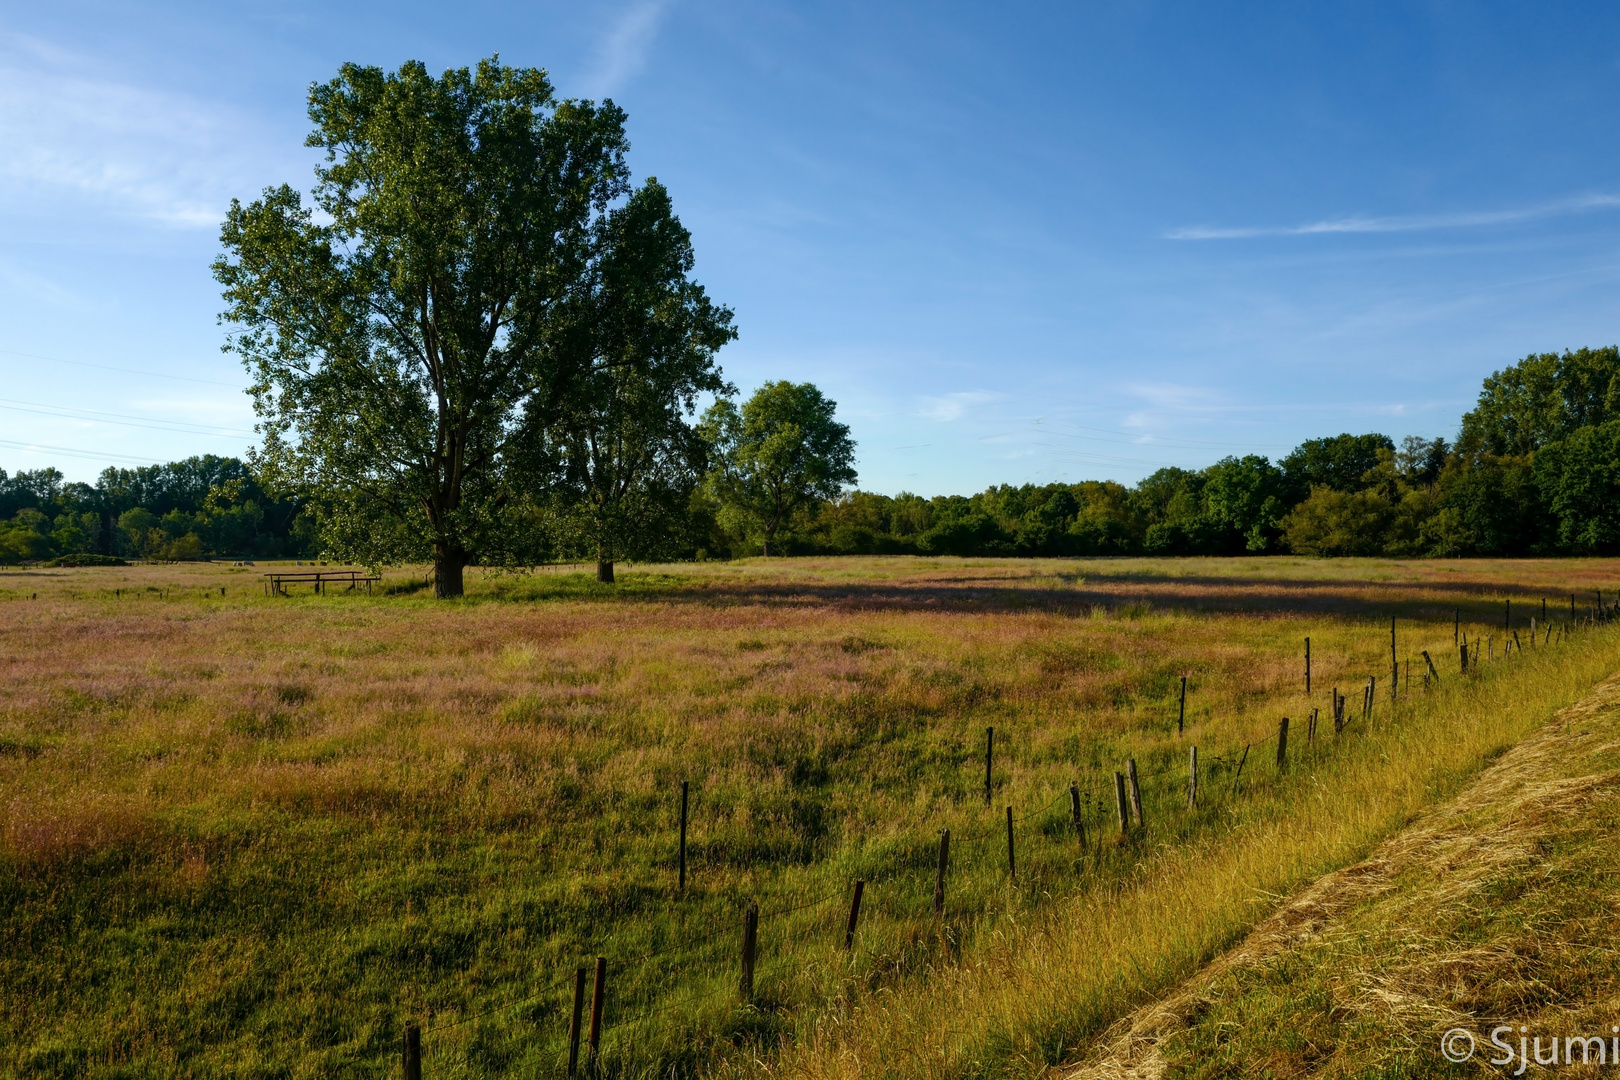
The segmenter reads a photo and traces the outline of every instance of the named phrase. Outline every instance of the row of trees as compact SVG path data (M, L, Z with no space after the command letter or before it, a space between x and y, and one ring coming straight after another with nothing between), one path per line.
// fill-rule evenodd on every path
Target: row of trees
M1230 457L1201 470L1163 469L1130 488L1112 481L994 487L973 496L889 496L854 490L853 446L831 403L812 384L768 383L739 406L723 396L695 423L682 472L670 474L658 525L623 529L619 550L638 558L726 557L758 553L1025 555L1225 554L1291 552L1319 555L1443 556L1620 553L1620 347L1531 356L1487 378L1476 408L1464 415L1458 441L1346 434L1307 441L1275 464L1260 456ZM321 492L274 495L237 459L207 457L135 470L108 469L95 485L66 484L53 468L0 477L0 562L86 552L165 558L230 555L337 555L324 528L342 520L343 498L326 503ZM527 505L548 559L594 554L590 515L553 494L555 519L584 516L584 526L547 525L537 503Z
M221 553L257 557L310 554L320 548L312 517L301 514L303 502L289 495L270 496L241 459L207 456L133 469L105 469L95 484L67 483L54 467L0 475L0 563L89 554L164 559L186 559Z
M1315 555L1494 556L1620 553L1620 349L1612 347L1532 355L1486 379L1477 406L1463 417L1457 443L1408 437L1398 446L1384 434L1344 435L1307 441L1276 464L1261 456L1229 457L1202 470L1162 469L1130 488L1110 482L993 488L972 497L889 497L854 491L801 515L784 547L801 552L909 552L989 555L1224 554L1291 552Z

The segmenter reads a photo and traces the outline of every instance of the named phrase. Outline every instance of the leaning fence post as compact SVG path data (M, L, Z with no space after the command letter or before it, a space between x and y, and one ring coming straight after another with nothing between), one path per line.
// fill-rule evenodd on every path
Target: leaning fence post
M569 1049L567 1077L576 1076L579 1053L584 1000L584 994L587 972L585 967L581 966L576 969L573 1002L569 1035Z
M1125 780L1122 773L1116 771L1114 775L1116 800L1121 832L1121 836L1129 834L1130 822L1129 810L1126 798Z
M1422 650L1421 654L1425 661L1430 675L1437 684L1439 681L1439 676L1431 657L1426 650Z
M1016 880L1016 867L1014 837L1014 824L1013 809L1010 805L1006 807L1007 851L1009 867L1009 878Z
M742 965L740 989L743 1000L747 1001L752 1000L754 992L754 973L757 942L757 932L759 912L757 901L751 901L745 912L742 951Z
M944 912L945 882L948 860L950 829L941 829L933 903L934 913L941 916Z
M1280 721L1279 727L1277 757L1276 762L1279 771L1285 770L1287 766L1286 761L1287 740L1289 725L1289 718L1283 717Z
M1197 746L1192 746L1190 754L1188 797L1188 807L1195 807L1197 799L1198 775L1198 753Z
M856 880L846 929L845 947L846 951L852 950L854 937L857 927L864 887L864 880Z
M1080 797L1077 785L1071 784L1070 792L1071 800L1071 810L1072 818L1081 851L1086 851L1086 841L1084 825L1081 809Z
M1145 822L1138 780L1138 772L1134 759L1129 759L1127 763L1127 772L1132 808L1138 828L1145 827Z
M420 1028L415 1022L408 1022L404 1032L402 1060L404 1080L421 1080L420 1047Z
M605 986L607 963L605 957L598 957L595 966L588 1045L587 1072L594 1073L597 1067L600 1044L601 1025L605 1001Z

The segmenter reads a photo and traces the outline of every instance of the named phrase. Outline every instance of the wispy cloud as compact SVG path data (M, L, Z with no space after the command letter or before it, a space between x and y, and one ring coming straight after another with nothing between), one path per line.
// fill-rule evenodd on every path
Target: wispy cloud
M1193 226L1170 230L1163 235L1168 240L1219 240L1340 234L1390 233L1480 227L1521 222L1600 209L1620 207L1620 195L1595 193L1528 207L1507 210L1440 215L1379 217L1355 216L1326 220L1294 226L1266 227L1237 227Z
M621 89L625 83L645 66L646 58L669 4L669 0L638 0L619 13L599 45L594 65L584 80L587 96L596 97L608 96Z
M74 55L45 42L13 35L0 37L0 181L0 190L14 206L65 196L78 201L89 200L122 212L176 227L217 227L230 194L247 194L243 183L253 171L242 118L217 105L181 95L104 78L96 59Z
M984 391L968 391L935 396L924 396L919 399L919 415L940 422L947 422L959 419L971 408L997 399L1005 395Z

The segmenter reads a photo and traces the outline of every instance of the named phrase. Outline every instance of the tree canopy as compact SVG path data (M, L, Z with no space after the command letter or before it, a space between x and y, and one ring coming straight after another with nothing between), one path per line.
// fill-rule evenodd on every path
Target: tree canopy
M466 564L533 559L533 516L518 512L564 478L538 476L534 467L577 438L580 397L596 401L602 377L677 351L708 359L729 332L729 316L683 282L690 255L661 188L651 185L633 198L626 162L625 116L612 102L558 101L543 70L507 68L493 58L434 78L416 61L392 73L351 64L309 94L310 145L326 151L310 206L286 184L246 206L234 201L222 231L223 254L213 267L227 298L228 344L250 367L264 441L260 462L266 475L293 490L317 492L322 536L333 553L370 562L432 558L438 595L459 596ZM707 385L700 374L658 385L676 396ZM665 254L649 258L647 245L662 217ZM654 311L613 312L614 302L651 304ZM673 333L693 339L681 347L648 339ZM636 228L637 255L623 244L625 227ZM629 281L640 270L652 275L646 284Z
M739 410L728 398L717 401L704 416L703 431L713 451L713 465L707 484L726 516L762 538L763 552L768 555L776 534L796 511L816 500L832 500L856 480L854 445L847 426L834 420L835 405L811 383L765 382Z

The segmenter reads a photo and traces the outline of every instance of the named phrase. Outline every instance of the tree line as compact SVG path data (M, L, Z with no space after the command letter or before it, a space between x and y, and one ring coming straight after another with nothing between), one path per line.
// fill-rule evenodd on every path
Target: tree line
M163 465L105 469L94 484L64 482L63 473L50 467L9 474L0 469L0 563L54 560L83 561L84 556L185 560L226 553L238 557L271 557L313 554L320 549L313 518L303 512L306 504L294 496L268 494L247 464L236 458L205 455Z
M1229 457L1201 470L1163 468L1131 487L1110 481L993 487L972 496L885 495L854 489L853 444L832 403L811 384L768 383L739 406L721 397L696 422L686 484L675 485L663 526L618 549L635 558L728 558L759 554L943 554L973 556L1215 555L1259 553L1427 557L1620 554L1620 347L1531 355L1486 379L1475 408L1463 416L1458 441L1345 434L1306 441L1276 463L1257 455ZM66 484L53 468L0 477L0 561L45 559L78 553L151 557L336 555L322 529L334 513L317 492L272 495L247 463L211 456L137 469L107 469L95 484ZM589 532L549 531L546 559L573 559L595 555Z
M1223 555L1288 552L1321 556L1434 557L1620 554L1620 347L1531 355L1485 379L1476 406L1463 416L1456 442L1407 436L1399 445L1383 434L1344 434L1307 441L1276 463L1258 455L1226 458L1202 470L1163 468L1131 487L1111 482L994 487L976 495L925 498L852 492L806 511L784 549L803 552L906 552L969 555Z

